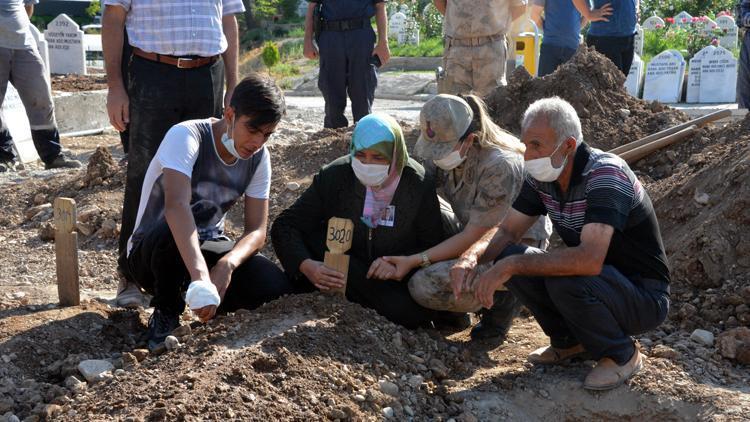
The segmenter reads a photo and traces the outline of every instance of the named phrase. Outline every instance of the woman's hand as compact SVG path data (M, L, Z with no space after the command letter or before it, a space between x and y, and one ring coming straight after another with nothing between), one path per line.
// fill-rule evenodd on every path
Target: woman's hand
M385 256L381 258L388 263L395 267L395 271L392 278L396 280L401 280L411 271L418 266L421 262L421 258L416 255L411 256Z
M384 280L391 279L395 279L396 270L396 266L389 263L382 258L377 258L371 265L369 271L368 269L367 278Z
M343 289L345 286L344 274L326 267L322 262L309 259L305 259L300 266L300 270L311 282L315 287L322 291L327 291L333 289Z

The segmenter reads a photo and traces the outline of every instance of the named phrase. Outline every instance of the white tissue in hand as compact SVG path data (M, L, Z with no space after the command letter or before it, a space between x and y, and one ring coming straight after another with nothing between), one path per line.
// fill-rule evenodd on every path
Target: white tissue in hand
M209 281L202 280L191 281L186 294L185 301L191 310L196 310L211 305L219 306L220 302L220 297L217 289L215 285Z

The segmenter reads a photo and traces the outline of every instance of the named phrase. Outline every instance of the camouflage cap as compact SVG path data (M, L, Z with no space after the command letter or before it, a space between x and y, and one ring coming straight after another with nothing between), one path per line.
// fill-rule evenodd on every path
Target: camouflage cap
M466 101L457 96L445 94L439 94L426 102L422 108L420 115L421 134L415 146L414 154L426 160L433 160L441 158L448 154L453 148L458 140L463 136L470 125L474 116L471 108Z

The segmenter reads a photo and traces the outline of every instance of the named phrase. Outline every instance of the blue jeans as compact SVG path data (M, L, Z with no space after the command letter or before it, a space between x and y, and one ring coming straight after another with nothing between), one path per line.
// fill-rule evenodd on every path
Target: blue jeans
M605 265L598 276L537 277L529 276L515 276L505 285L532 313L545 333L550 338L552 347L567 348L580 344L597 360L603 357L610 357L619 365L626 363L634 354L634 344L630 336L653 330L663 322L669 309L669 286L666 282L636 277L628 278L612 266ZM500 258L517 254L546 253L538 249L521 245L511 245L504 250Z
M576 50L569 48L555 45L551 45L543 42L540 49L539 66L537 76L541 77L552 73L556 70L558 66L566 62L575 54Z

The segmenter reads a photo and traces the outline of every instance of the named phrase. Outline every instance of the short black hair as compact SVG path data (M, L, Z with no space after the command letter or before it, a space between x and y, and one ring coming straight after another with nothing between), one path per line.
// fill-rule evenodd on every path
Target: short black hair
M246 123L255 128L259 128L266 125L278 123L286 112L286 106L283 93L272 78L256 73L252 73L237 84L230 100L230 106L234 109L237 119L241 116L247 116L251 119Z

